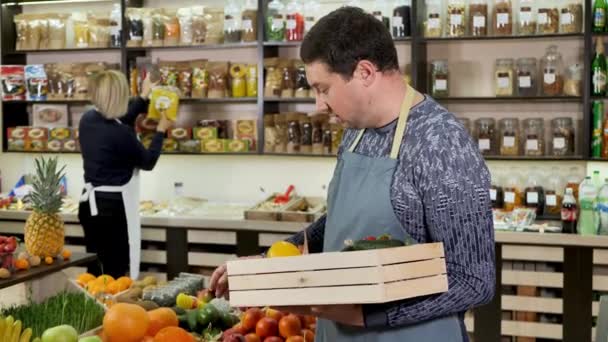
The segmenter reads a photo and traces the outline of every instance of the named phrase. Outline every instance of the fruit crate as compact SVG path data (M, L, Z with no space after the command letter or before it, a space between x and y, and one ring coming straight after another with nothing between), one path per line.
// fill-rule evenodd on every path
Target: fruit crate
M360 304L384 303L410 298L446 292L448 287L443 243L431 243L400 247L361 251L335 252L266 259L240 259L228 262L227 269L230 288L230 304L234 307L252 307L306 305Z
M294 222L307 222L309 223L314 222L322 216L326 211L326 202L324 198L320 197L303 197L291 204L284 212L280 212L279 221ZM306 208L306 210L301 210L302 208Z
M296 204L302 197L293 197L286 203L276 206L272 208L265 208L265 204L274 202L275 197L281 195L277 193L270 196L263 201L258 203L251 208L245 211L244 215L246 220L280 221L281 219L282 212Z

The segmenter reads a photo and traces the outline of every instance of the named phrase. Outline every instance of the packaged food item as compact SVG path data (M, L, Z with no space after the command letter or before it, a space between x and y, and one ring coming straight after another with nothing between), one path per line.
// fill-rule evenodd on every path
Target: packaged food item
M177 141L188 140L192 138L192 133L190 129L188 128L177 127L169 130L168 135L168 137Z
M538 22L537 33L540 34L551 34L558 33L559 29L560 13L557 6L556 2L553 0L540 1L541 4L538 9L538 14L537 18Z
M246 84L247 69L246 65L238 63L231 65L230 69L232 97L239 98L247 96L247 82Z
M280 97L281 93L282 79L282 71L278 68L279 60L278 58L267 58L264 60L264 64L266 71L266 77L264 91L264 97Z
M203 153L222 153L226 152L226 139L208 139L210 140L206 140L202 141L202 145L201 149Z
M68 99L72 99L74 96L76 91L75 88L75 78L73 70L73 65L70 63L56 63L53 68L53 73L47 73L47 75L54 75L49 77L49 83L53 89L54 98L59 100Z
M288 135L287 140L287 153L294 154L300 152L301 132L300 121L299 122L300 113L288 113L287 116Z
M246 72L246 88L247 88L246 92L246 96L249 97L257 97L258 77L258 72L257 65L253 64L250 64L246 66L247 71Z
M24 139L20 139L8 138L7 142L8 142L7 150L10 151L14 152L18 152L25 151L25 141Z
M448 0L447 15L447 36L452 37L460 37L466 34L465 0Z
M342 141L344 129L342 125L338 124L330 124L331 132L331 154L336 155L337 155L341 141Z
M276 153L287 153L288 133L288 126L287 115L283 114L275 114L274 117L275 126L277 131L277 138L275 148Z
M247 9L242 12L242 20L241 24L242 32L242 42L255 42L257 39L257 9Z
M511 0L494 0L493 20L494 26L494 34L499 36L512 35L513 33L513 16L512 5Z
M517 92L518 96L536 96L538 91L537 70L537 64L535 58L521 58L517 60Z
M208 94L209 82L209 73L207 67L207 60L198 60L191 62L192 72L192 98L206 98Z
M264 153L272 153L276 152L275 147L277 144L277 131L274 120L274 115L266 114L264 117Z
M449 81L448 64L447 60L436 60L431 62L431 73L432 95L434 97L445 97L449 96L449 87L448 89Z
M62 141L54 139L50 139L47 143L47 147L45 148L49 151L54 152L60 152L62 149L62 145L63 145Z
M2 84L2 100L5 101L26 100L26 88L24 66L20 65L2 65L0 68L0 77Z
M560 20L560 33L578 33L582 32L583 16L583 6L580 0L568 0L565 5L561 7Z
M87 74L87 70L88 64L82 63L74 63L72 67L74 85L73 90L74 90L72 98L76 100L84 100L88 99L88 81L89 77Z
M27 99L31 101L43 101L47 99L48 89L48 79L46 73L44 69L44 65L27 65L24 69L26 82L27 86Z
M204 44L206 38L207 32L207 28L204 15L204 6L192 6L192 36L193 44L196 45Z
M165 10L167 19L164 23L164 33L165 33L163 45L166 46L175 46L179 45L180 41L180 22L175 11Z
M142 13L143 31L142 46L146 47L150 47L154 46L153 15L155 9L149 8L143 8Z
M198 126L203 127L215 127L217 130L217 137L220 139L228 139L229 135L229 129L230 123L226 120L203 120L199 121Z
M563 86L564 85L562 56L558 51L557 45L552 45L547 48L546 55L541 60L541 69L543 72L543 81L542 94L546 96L557 96L562 94Z
M512 96L514 89L514 63L513 59L496 59L495 76L496 96Z
M34 104L32 112L33 112L33 125L36 127L54 128L57 127L68 127L68 106L65 104Z
M66 139L66 140L62 142L62 144L61 151L68 152L77 152L81 149L80 148L78 141L75 139Z
M279 42L285 40L285 32L286 24L284 16L284 5L280 1L276 0L272 0L268 4L268 8L266 16L266 37L268 41L275 41Z
M16 35L15 40L15 47L16 51L27 50L29 45L28 38L28 18L26 14L21 13L14 16L13 18L13 22L15 26Z
M178 78L178 87L181 93L181 98L190 98L192 95L192 91L193 87L192 82L193 77L192 76L192 70L191 66L189 62L182 62L177 64Z
M48 14L41 14L38 19L40 23L40 36L39 49L43 50L47 50L49 49L50 39L50 31Z
M25 30L22 32L25 34L22 46L23 50L37 50L40 48L41 34L43 24L38 15L32 15L24 15L19 18L23 19L23 24L25 24ZM18 30L22 29L19 26L17 29ZM16 22L17 25L22 23ZM21 33L17 32L18 36Z
M545 142L544 123L543 119L539 118L532 118L524 120L524 135L525 133L524 151L526 156L543 156L545 149Z
M193 44L193 37L192 24L193 20L191 8L180 8L177 13L177 17L179 21L180 32L179 37L180 45L188 46Z
M27 131L26 141L27 140L31 140L31 141L35 140L42 141L47 141L48 139L48 134L49 132L47 128L39 127L30 127Z
M537 29L537 23L536 0L520 0L519 6L518 23L518 33L521 35L532 35L536 33Z
M177 62L161 61L158 63L160 75L160 84L163 86L178 87L179 79L179 72L177 68Z
M392 14L391 23L392 29L391 31L393 38L403 38L407 37L411 35L411 8L409 4L406 5L398 6L393 9ZM463 26L466 31L466 22L467 21L463 20Z
M545 197L544 190L540 183L540 176L534 172L531 172L528 176L526 184L525 195L525 205L527 208L534 209L537 215L542 215L544 211L545 203Z
M160 120L163 112L169 120L175 121L177 117L179 105L179 97L177 89L170 87L157 87L152 90L150 98L150 103L148 113L148 118L155 120Z
M507 156L518 156L519 154L520 139L519 136L519 120L517 119L508 118L500 120L499 124L500 128L500 155Z
M29 127L10 127L8 128L7 129L7 137L10 139L26 139L28 134Z
M90 28L88 20L86 13L78 12L72 13L72 20L74 36L74 46L77 48L89 48L89 39L90 35L89 32Z
M295 98L306 98L310 97L311 88L307 81L305 67L304 63L300 60L294 61L295 71Z
M47 140L26 140L25 142L25 146L24 150L30 152L43 152L47 150Z
M152 33L151 42L151 46L155 47L159 47L164 45L165 33L165 21L169 20L165 15L163 9L154 9L151 14L151 22L152 28L151 26Z
M179 152L184 153L201 153L201 144L200 140L181 140L183 141L179 141Z
M209 85L208 98L225 98L228 94L228 84L227 79L229 66L229 62L208 62L209 78Z
M93 15L89 14L88 21L90 26L89 31L89 47L94 48L106 48L110 47L111 40L110 31L110 18L97 15Z
M224 21L224 43L236 43L241 42L241 11L239 6L235 0L229 0L226 5L224 10L225 14Z
M216 139L219 137L218 132L218 128L216 127L194 127L193 130L193 136L195 139L202 140L209 140Z
M288 41L300 41L303 39L304 29L304 18L302 14L302 7L297 0L290 0L286 6L285 38Z
M250 148L249 141L243 140L238 140L230 139L225 141L226 152L235 153L240 153L249 152Z
M163 140L162 151L162 152L167 153L173 153L178 152L179 148L179 142L175 140L170 138L166 138Z
M495 120L491 118L481 118L475 121L476 131L476 137L478 142L478 146L480 151L483 155L497 155L496 133L496 129Z
M127 8L126 12L127 30L127 47L138 47L142 46L143 36L144 32L142 14L142 8Z
M564 95L569 96L573 96L578 97L582 96L582 84L583 80L584 66L580 64L572 65L566 69L564 86L563 91Z
M300 117L301 141L300 139L300 152L306 154L311 154L313 146L313 127L311 119L307 114L301 114Z
M111 41L110 46L114 48L120 48L122 44L122 13L121 4L115 3L112 10L110 14L110 39Z
M295 83L294 70L293 65L291 60L284 59L280 61L279 68L282 72L281 93L281 98L293 98L295 94Z
M575 146L575 135L574 124L572 118L566 117L556 118L551 121L552 133L552 155L557 156L570 156L574 154Z
M237 120L235 127L235 138L239 140L247 141L250 149L255 150L257 147L256 143L257 137L257 125L255 120Z
M222 44L224 40L224 9L222 8L204 7L204 14L206 25L206 33L205 44Z
M469 18L468 22L469 32L471 36L480 37L487 36L488 18L488 7L487 0L471 0L469 7Z
M328 122L329 118L326 114L317 114L312 117L312 153L318 155L324 154L323 143L323 125Z
M426 17L424 22L425 32L425 37L432 38L436 38L441 37L443 30L442 24L443 24L441 15L442 11L442 6L440 0L426 0Z

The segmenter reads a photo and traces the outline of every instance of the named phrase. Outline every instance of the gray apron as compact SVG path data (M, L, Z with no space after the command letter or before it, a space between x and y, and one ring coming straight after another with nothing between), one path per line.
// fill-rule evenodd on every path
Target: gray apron
M324 252L339 251L345 247L344 242L350 239L362 239L371 235L389 234L396 239L409 238L394 212L391 200L391 182L396 168L399 151L406 127L408 115L413 102L415 90L408 86L406 97L402 104L391 152L390 157L373 158L353 153L364 133L362 129L349 149L343 152L338 162L328 190L328 213L324 237ZM319 319L317 325L316 342L369 342L376 341L397 342L420 342L459 342L463 341L461 322L456 315L404 327L394 328L368 329L343 325L326 320Z

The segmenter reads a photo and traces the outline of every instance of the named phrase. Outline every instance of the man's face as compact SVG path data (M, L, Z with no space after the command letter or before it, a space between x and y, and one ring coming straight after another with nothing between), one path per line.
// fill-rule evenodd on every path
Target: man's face
M308 81L316 95L316 107L317 111L324 111L336 116L345 126L353 128L366 128L364 117L366 99L368 95L362 83L355 76L348 81L338 74L330 72L327 65L321 62L315 62L306 65L306 73Z

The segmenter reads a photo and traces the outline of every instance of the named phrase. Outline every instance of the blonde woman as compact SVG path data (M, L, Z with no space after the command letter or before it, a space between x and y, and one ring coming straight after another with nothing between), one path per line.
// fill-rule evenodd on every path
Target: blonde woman
M84 230L87 252L96 253L99 260L99 265L90 267L89 271L97 276L103 273L117 277L124 276L129 270L131 278L138 278L140 259L141 229L139 219L139 169L152 170L160 156L165 132L173 123L165 118L160 119L151 145L147 150L138 139L134 128L137 116L148 111L148 99L152 85L148 79L143 81L141 96L130 100L128 83L123 73L111 70L99 73L91 79L89 92L95 108L85 113L80 121L79 132L84 168L85 188L82 195L79 210L79 219Z

